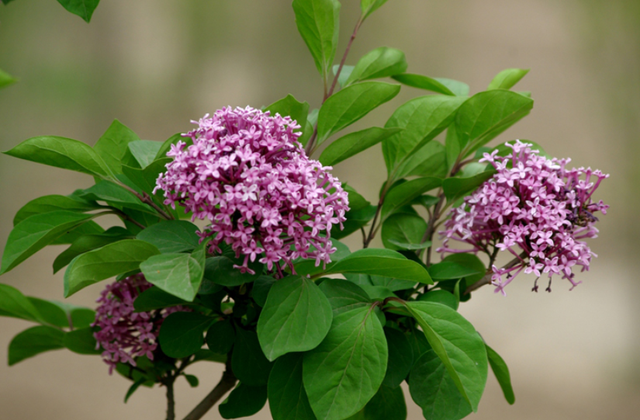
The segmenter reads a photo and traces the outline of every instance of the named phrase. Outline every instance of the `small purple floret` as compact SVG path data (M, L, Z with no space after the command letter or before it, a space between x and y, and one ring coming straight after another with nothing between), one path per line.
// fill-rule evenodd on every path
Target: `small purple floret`
M232 247L238 258L243 258L243 263L237 266L241 271L253 273L247 263L258 260L279 276L286 264L293 270L292 261L298 258L316 260L316 266L331 262L330 255L336 251L330 239L330 232L334 225L342 226L348 206L348 198L339 181L328 172L331 168L309 159L298 141L300 126L289 117L275 116L250 107L232 109L228 107L215 112L211 118L207 113L198 123L198 128L184 135L194 140L192 146L179 141L166 155L175 159L167 165L167 172L159 176L156 189L164 190L165 204L173 206L178 203L193 213L193 219L209 220L209 224L201 235L202 239L210 237L210 252L220 252L219 245L224 242Z
M530 149L531 144L518 141L513 144L505 144L514 150L508 157L497 156L497 150L490 154L486 153L480 162L489 162L498 172L470 196L466 197L462 206L452 209L451 216L445 223L445 230L440 232L444 238L443 246L437 250L442 253L480 252L491 253L496 249L510 252L518 259L518 263L504 268L493 266L492 284L496 286L496 291L505 294L504 288L521 272L535 274L538 278L547 273L550 283L554 274L570 281L573 287L581 283L574 280L573 268L580 265L582 271L588 270L592 257L596 257L583 239L597 237L598 230L594 225L598 220L594 214L599 211L605 215L609 206L600 201L596 202L591 197L602 181L610 176L590 168L566 169L570 159L548 159L539 155L539 151ZM458 249L450 244L451 239L470 245L471 249ZM537 290L537 279L533 290Z
M101 292L101 296L97 301L99 305L96 311L96 318L92 326L101 328L94 335L99 346L103 348L102 358L109 366L110 375L118 363L128 363L136 367L135 357L146 356L152 361L157 347L157 339L162 322L171 313L189 309L178 306L147 312L134 312L134 301L142 292L150 288L153 284L148 283L142 274L137 274L115 282L109 285Z

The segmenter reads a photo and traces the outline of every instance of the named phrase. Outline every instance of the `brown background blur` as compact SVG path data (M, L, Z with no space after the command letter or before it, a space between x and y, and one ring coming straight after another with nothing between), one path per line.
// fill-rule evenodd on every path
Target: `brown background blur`
M612 175L596 194L612 206L608 215L601 219L601 237L590 244L599 257L592 264L592 271L579 276L584 283L571 292L566 282L556 281L553 293L531 293L533 278L522 275L508 287L506 298L483 288L460 310L509 364L517 398L515 406L506 404L492 374L478 412L471 419L634 419L640 408L640 342L638 332L638 224L636 219L640 122L640 5L638 1L536 0L391 0L363 25L347 64L353 64L363 53L380 46L393 46L406 52L410 72L457 79L469 83L473 93L484 89L496 73L507 67L532 68L517 89L532 91L536 103L531 115L501 136L502 141L520 137L540 142L552 156L571 156L576 166L595 166ZM32 135L60 135L93 144L116 117L145 139L164 140L175 132L190 130L190 121L225 105L264 106L290 93L317 108L322 89L312 60L298 34L289 0L134 0L101 1L89 26L51 0L19 0L0 8L0 68L21 79L20 83L0 91L0 149L6 150ZM129 383L117 375L110 376L100 358L56 350L7 368L5 351L12 336L29 326L28 322L0 317L0 419L163 419L165 406L163 389L140 389L126 405L122 402ZM14 214L25 202L44 194L65 194L90 185L88 177L0 155L0 251L10 231ZM0 279L29 295L62 300L62 273L52 276L51 262L62 249L48 248ZM335 168L336 174L373 200L385 173L379 146ZM186 414L219 380L219 365L201 363L190 370L200 378L201 386L192 391L184 381L177 388L178 418ZM399 96L354 126L383 125L392 110L408 99L426 93L404 87ZM343 0L340 55L359 11L357 0ZM70 302L92 306L103 285L92 286L73 296ZM411 419L421 418L420 411L407 396ZM215 407L205 418L220 418ZM266 407L259 416L269 418ZM358 246L356 237L348 245Z

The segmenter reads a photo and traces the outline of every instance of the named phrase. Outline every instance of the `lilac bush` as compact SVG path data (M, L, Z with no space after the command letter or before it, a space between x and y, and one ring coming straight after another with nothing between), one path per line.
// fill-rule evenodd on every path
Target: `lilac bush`
M39 324L18 334L9 345L9 365L50 350L65 348L77 353L99 355L113 370L131 382L124 402L141 386L159 385L166 393L166 420L176 420L175 382L181 377L198 387L198 378L186 371L196 362L222 363L225 370L219 382L183 419L199 420L217 403L222 418L250 417L267 403L274 420L405 420L408 412L402 382L407 382L410 396L428 419L458 420L477 410L491 369L510 405L516 400L506 362L487 344L495 340L486 332L482 334L456 310L482 286L492 283L500 293L521 272L539 277L560 277L577 286L579 270L588 270L595 255L586 240L597 236L596 222L609 207L594 196L606 174L589 168L569 168L570 159L548 159L540 147L519 140L492 148L486 145L534 109L530 93L511 90L529 70L511 68L498 73L485 89L471 95L469 84L409 72L405 53L392 47L378 47L349 65L349 51L366 19L387 1L360 0L360 13L341 59L336 60L341 4L336 0L292 0L296 24L322 78L315 109L290 94L263 109L226 107L193 122L198 128L160 143L141 139L130 129L116 120L94 146L63 137L45 136L26 139L5 154L90 175L96 185L67 194L35 198L19 210L3 253L0 274L11 271L47 245L69 245L53 262L54 271L64 269L63 294L66 298L88 286L115 277L99 296L97 311L26 296L13 287L0 284L0 313ZM369 198L331 174L332 167L380 144L387 172L378 193ZM387 120L357 131L343 131L409 87L429 92L397 105ZM351 249L339 240L354 233L362 242L361 249ZM106 228L95 222L107 214L120 225ZM66 5L88 20L97 1L89 9ZM513 259L502 267L496 260L505 253ZM437 232L444 242L436 250Z

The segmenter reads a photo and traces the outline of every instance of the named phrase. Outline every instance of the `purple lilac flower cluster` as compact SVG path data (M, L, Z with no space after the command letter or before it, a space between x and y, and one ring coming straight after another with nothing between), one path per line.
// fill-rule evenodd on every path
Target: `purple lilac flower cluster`
M330 239L330 234L333 224L342 226L348 206L348 198L339 181L328 172L332 167L324 167L317 161L309 159L298 141L300 126L289 117L275 115L248 107L232 109L228 107L215 112L212 117L206 116L196 123L199 127L185 135L194 141L188 148L183 141L173 146L167 155L175 159L167 165L167 172L159 176L156 189L164 189L165 203L174 207L177 202L193 213L193 219L207 220L211 223L200 236L211 237L210 252L220 252L219 245L223 242L231 246L238 258L243 258L242 265L234 266L244 272L253 273L247 263L258 259L278 276L286 263L293 271L292 260L314 258L317 265L330 262L330 256L335 250Z
M141 274L137 274L108 285L101 293L101 297L96 301L100 304L97 309L96 318L92 326L96 326L101 329L93 334L97 342L104 350L101 357L109 366L110 375L118 363L128 363L136 367L135 357L146 356L153 361L153 353L157 347L157 337L163 320L171 313L189 309L177 306L150 312L134 312L134 301L140 293L153 286Z
M549 292L553 275L558 275L572 283L571 289L580 283L574 280L573 266L581 266L583 271L588 270L593 254L584 239L597 237L598 230L593 224L599 220L593 214L598 211L605 214L609 206L592 200L593 193L608 175L590 168L566 169L570 159L548 159L530 148L531 144L517 141L513 144L505 144L512 149L512 153L505 157L497 156L497 150L490 154L486 153L480 161L489 162L498 172L470 196L466 197L463 204L451 210L451 216L445 223L443 246L437 250L442 253L483 252L494 256L497 250L510 252L516 258L502 269L492 265L492 283L503 295L505 286L520 272L533 273L537 276L533 291L537 291L537 279L545 273L549 275ZM451 239L470 245L471 249L460 250L450 245Z

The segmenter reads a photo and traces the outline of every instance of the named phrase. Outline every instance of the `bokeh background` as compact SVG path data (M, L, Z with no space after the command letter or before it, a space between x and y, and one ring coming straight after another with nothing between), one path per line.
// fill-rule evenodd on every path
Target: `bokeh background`
M449 0L389 0L362 28L347 64L373 48L386 45L405 51L411 72L469 82L473 93L484 89L496 73L509 66L532 69L517 88L532 91L536 102L532 114L502 135L499 139L529 138L543 145L551 156L571 156L576 166L593 166L611 174L597 194L612 207L599 225L602 234L591 246L600 257L593 262L591 271L580 276L584 283L569 293L567 284L556 282L553 293L531 293L533 279L522 276L508 287L508 297L493 294L489 287L481 290L460 309L509 364L517 398L515 406L507 405L492 374L478 412L471 419L635 419L640 408L640 361L638 259L638 162L640 124L640 2L632 0ZM0 8L0 68L21 79L19 83L0 91L0 149L5 150L34 135L60 135L94 144L115 117L146 139L159 140L190 129L189 121L226 105L267 105L289 93L318 107L323 90L312 60L296 29L289 0L111 0L100 3L89 26L51 0L19 0ZM0 317L0 419L164 419L164 392L159 389L140 389L126 405L122 402L129 383L118 375L108 376L107 367L96 356L79 356L63 350L47 353L7 368L6 349L11 337L30 325L24 321ZM89 177L2 156L0 160L0 251L11 229L13 215L25 202L44 194L65 194L90 185ZM62 249L47 248L0 279L29 295L62 300L62 273L52 275L51 263ZM337 166L336 174L373 200L385 173L379 147ZM176 388L178 417L185 415L219 380L220 365L201 363L190 370L200 378L200 387L191 391L185 381ZM395 107L424 92L404 87L399 96L354 126L383 125ZM340 55L359 12L358 0L343 0ZM70 302L91 306L103 286L96 284L71 297ZM410 419L422 418L407 392ZM266 407L256 418L271 418ZM205 418L220 418L215 408ZM348 243L357 247L357 237Z

